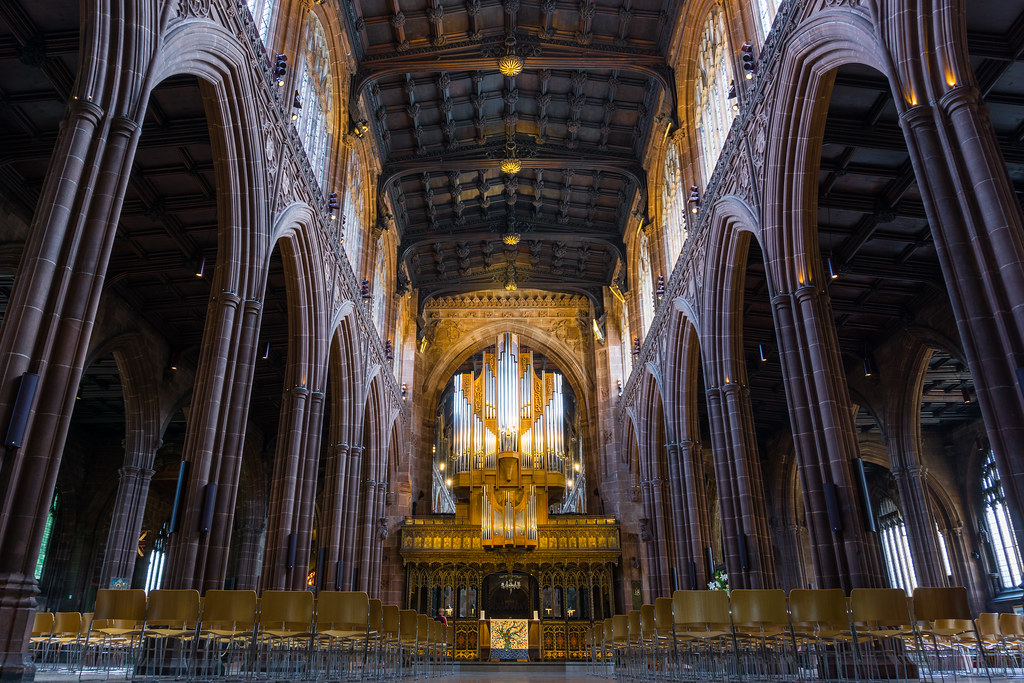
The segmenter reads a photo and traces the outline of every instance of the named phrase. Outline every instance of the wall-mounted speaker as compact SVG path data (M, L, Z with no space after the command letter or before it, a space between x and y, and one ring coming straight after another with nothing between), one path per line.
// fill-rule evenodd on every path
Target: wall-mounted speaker
M838 498L838 491L836 485L831 482L824 482L824 493L827 512L829 521L831 528L834 532L841 532L843 527Z
M199 532L204 533L209 531L211 527L215 509L217 489L217 483L209 483L205 485L204 493L204 497L199 524Z
M189 461L182 460L179 466L179 471L169 527L169 533L173 533L177 531L186 490Z
M691 560L689 561L690 577L690 590L697 590L697 566L695 561Z
M708 546L706 549L706 558L708 575L709 579L713 577L715 572L715 565L713 551L712 547Z
M671 567L671 588L673 592L679 589L678 576L678 571L676 567Z
M22 446L31 409L39 380L39 375L27 372L22 374L12 411L4 444L7 448L18 448Z
M873 512L864 464L862 458L855 458L853 462L854 466L854 475L860 495L864 518L865 529L870 532L877 532L877 528Z

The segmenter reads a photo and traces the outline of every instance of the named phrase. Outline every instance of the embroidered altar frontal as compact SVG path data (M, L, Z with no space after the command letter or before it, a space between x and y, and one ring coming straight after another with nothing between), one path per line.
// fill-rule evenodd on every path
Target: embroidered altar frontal
M529 659L528 644L528 623L526 619L495 619L490 621L491 631L491 643L490 658L504 660Z

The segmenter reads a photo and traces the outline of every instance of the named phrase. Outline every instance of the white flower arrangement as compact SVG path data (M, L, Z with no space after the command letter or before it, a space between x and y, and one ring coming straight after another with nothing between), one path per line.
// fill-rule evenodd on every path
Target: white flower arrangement
M730 591L728 574L723 570L717 570L714 574L712 579L708 584L708 590L721 590Z

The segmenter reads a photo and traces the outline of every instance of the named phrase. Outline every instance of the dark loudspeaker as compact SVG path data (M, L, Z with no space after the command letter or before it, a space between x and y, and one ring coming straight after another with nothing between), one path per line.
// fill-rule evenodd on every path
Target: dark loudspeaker
M714 576L715 570L715 565L713 551L712 547L706 547L706 558L707 564L709 581Z
M678 571L676 567L671 567L671 576L672 590L673 592L679 589L678 578Z
M828 517L831 528L834 532L842 532L843 526L839 506L837 488L835 484L831 482L824 482L824 493Z
M343 564L340 560L337 564L336 572L335 589L337 591L341 591L342 589Z
M1016 368L1016 375L1018 380L1019 388L1021 392L1022 396L1024 396L1024 368Z
M188 461L182 460L179 466L179 471L176 489L169 527L169 533L173 533L177 531L186 490L187 476L189 465Z
M289 569L294 569L297 549L297 533L291 532L288 537L286 568Z
M697 566L695 561L689 561L690 569L690 590L697 590Z
M18 448L22 445L35 393L38 385L39 375L27 372L22 374L19 384L18 390L13 407L4 445L8 447Z
M205 485L204 496L199 526L199 532L204 533L209 531L212 525L212 519L214 514L216 501L217 487L217 483L209 483Z
M747 542L747 535L741 531L737 537L737 543L740 563L742 570L747 570L749 566L749 562Z
M870 532L877 532L877 528L871 503L864 464L862 458L856 458L854 461L854 474L860 494L864 517L865 529Z

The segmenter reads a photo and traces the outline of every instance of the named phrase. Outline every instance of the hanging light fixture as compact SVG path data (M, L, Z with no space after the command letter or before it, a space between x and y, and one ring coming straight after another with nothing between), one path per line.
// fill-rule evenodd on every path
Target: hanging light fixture
M510 33L505 40L506 50L504 55L499 58L498 64L499 72L506 77L512 77L516 76L523 71L524 65L522 58L517 55L515 51L516 38Z
M767 362L768 359L765 352L763 345L759 343L759 348L760 358L761 362Z
M521 237L520 233L512 230L508 231L502 237L504 244L511 246L519 244Z
M505 156L500 165L502 172L511 175L518 173L522 169L522 164L518 156L517 147L515 141L514 132L508 136L505 147Z
M829 278L834 280L838 278L838 274L835 270L832 262L831 257L827 257L826 262Z

